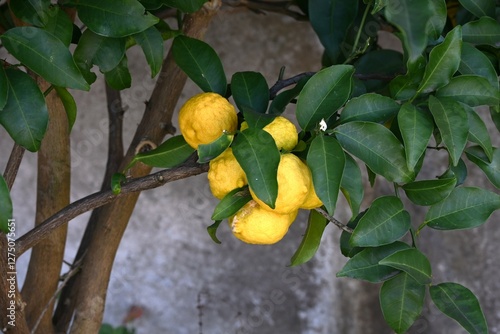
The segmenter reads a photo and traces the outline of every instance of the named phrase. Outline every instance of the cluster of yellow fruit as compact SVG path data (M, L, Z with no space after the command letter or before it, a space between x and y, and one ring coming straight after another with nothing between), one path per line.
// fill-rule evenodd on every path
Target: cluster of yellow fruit
M295 125L282 116L278 116L269 124L262 128L273 137L279 150L283 150L277 172L278 194L274 209L272 209L258 198L250 188L252 199L239 210L229 221L233 234L239 239L245 242L255 244L273 244L282 239L295 219L299 209L313 209L321 206L322 202L317 196L313 186L311 172L307 164L290 152L298 143L298 134ZM194 96L187 101L181 109L179 115L179 128L187 143L197 150L199 144L207 144L219 138L223 132L235 132L237 128L237 117L235 109L225 98L215 93L203 93ZM216 198L221 199L234 189L243 187L248 184L246 175L233 154L232 148L228 148L221 154L210 162L208 177L211 191ZM240 128L240 132L249 127L244 121Z

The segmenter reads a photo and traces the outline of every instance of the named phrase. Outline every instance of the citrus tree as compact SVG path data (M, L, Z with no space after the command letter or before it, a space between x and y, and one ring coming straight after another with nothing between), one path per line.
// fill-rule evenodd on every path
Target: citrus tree
M219 224L227 219L235 236L248 244L273 244L285 236L299 209L310 210L307 229L295 254L291 254L291 266L302 265L314 256L325 228L341 228L340 249L347 262L337 275L381 284L380 305L386 322L397 334L406 332L421 313L427 295L440 310L471 333L488 333L487 323L476 296L466 287L458 283L433 281L432 264L418 246L422 229L450 230L480 227L500 205L499 193L463 184L467 177L466 160L484 172L494 187L499 188L500 150L493 146L484 121L475 108L484 105L490 110L491 120L500 129L499 85L500 7L494 0L372 0L358 1L312 0L278 1L162 0L82 1L16 0L1 6L2 45L11 55L0 68L0 122L15 143L0 181L1 275L0 285L1 327L7 333L96 333L101 326L108 283L116 251L140 192L207 171L212 194L220 200L211 217L214 223L206 228L216 243ZM286 75L283 68L271 87L259 72L225 73L216 51L202 40L209 23L221 6L243 6L255 11L272 11L310 22L325 50L321 71ZM96 80L95 69L105 74L109 117L109 150L102 191L69 203L70 166L69 137L78 110L70 89L88 90ZM122 144L122 109L119 91L132 86L126 54L128 48L142 48L156 84L128 150ZM10 192L25 150L38 153L38 167L36 227L17 238ZM71 270L60 278L68 221L92 209L92 214ZM179 112L179 135L171 122L176 103L188 76L203 92L188 100ZM441 175L429 180L421 176L431 162L425 159L435 150L449 157ZM363 206L364 187L377 181L392 184L393 192ZM32 248L27 277L20 293L17 286L15 258ZM376 43L379 30L392 33L400 39L405 52L383 49ZM334 218L339 195L346 198L353 216L347 223ZM428 208L424 221L412 223L408 203ZM283 118L282 113L295 104L295 119ZM166 40L174 40L166 56L163 48ZM165 18L174 18L175 24L167 24Z

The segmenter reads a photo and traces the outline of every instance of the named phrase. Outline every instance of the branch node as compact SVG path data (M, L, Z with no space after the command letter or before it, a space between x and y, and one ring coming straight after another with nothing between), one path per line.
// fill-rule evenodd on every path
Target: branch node
M137 146L135 150L135 154L147 152L156 148L158 146L152 141L147 139L143 139Z

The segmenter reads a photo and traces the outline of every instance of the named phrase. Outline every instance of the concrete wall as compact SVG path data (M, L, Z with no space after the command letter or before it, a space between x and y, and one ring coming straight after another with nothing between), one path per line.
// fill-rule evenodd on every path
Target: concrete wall
M378 302L378 286L348 279L336 279L335 274L346 262L338 247L339 231L331 225L326 229L319 252L313 261L296 269L287 267L306 227L306 212L301 213L284 240L273 246L254 246L245 244L234 238L225 224L219 230L220 245L213 243L206 232L216 200L211 196L205 174L165 186L142 194L118 253L110 284L104 321L118 326L132 305L144 309L144 315L131 323L138 333L208 334L217 333L317 333L368 334L392 333L383 321ZM238 70L262 71L271 86L276 79L281 66L287 66L286 76L319 69L322 49L309 25L276 15L265 16L242 12L223 12L216 18L207 35L207 40L220 55L228 77ZM432 260L435 282L454 281L464 284L479 296L493 333L500 333L500 252L497 245L500 239L499 214L494 214L487 225L471 231L447 232L424 230L421 242L423 250ZM74 92L79 104L79 114L72 136L73 181L72 201L99 190L106 154L107 118L102 80L88 93ZM134 87L122 93L128 109L125 118L127 145L140 118L154 81L149 78L149 71L140 52L131 51L129 55ZM34 216L36 155L27 153L12 193L19 228L24 232L30 228ZM428 307L410 333L448 334L464 332L433 307ZM66 259L71 262L77 248L88 214L71 221ZM4 131L0 130L1 169L5 165L11 144ZM392 192L384 182L378 182L376 189L367 191L367 203L376 195ZM349 217L349 208L341 201L336 216L345 222ZM439 164L443 157L427 160L430 178L437 174L433 163ZM181 102L200 90L188 82ZM487 182L477 171L470 183L484 186ZM418 224L425 213L415 209L413 223ZM26 255L19 259L21 278L28 259Z

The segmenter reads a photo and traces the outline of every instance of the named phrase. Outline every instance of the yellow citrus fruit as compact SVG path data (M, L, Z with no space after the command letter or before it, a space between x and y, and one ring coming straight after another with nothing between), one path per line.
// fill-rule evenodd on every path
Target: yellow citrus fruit
M312 176L311 172L308 166L303 162L306 165L311 184L308 194L304 202L300 207L302 209L314 209L322 206L323 204L321 200L318 197L315 191L313 183Z
M294 124L286 118L281 116L277 116L274 120L263 128L268 133L273 137L279 150L284 149L282 150L290 151L297 145L298 141L298 135L297 130ZM242 131L248 128L248 124L246 121L241 123L240 130Z
M239 239L247 243L254 244L274 244L282 239L297 216L298 210L287 214L279 214L264 209L260 206L255 201L251 200L240 209L229 221L233 234Z
M234 107L229 103L227 99L216 93L202 93L194 96L187 100L179 112L179 125L180 131L187 143L192 147L197 149L198 145L211 143L222 135L224 131L233 132L237 130L237 115Z
M228 148L224 152L214 159L210 161L209 165L208 178L211 191L216 198L221 199L231 191L236 188L240 188L247 184L247 179L245 173L234 156L232 148Z
M267 210L282 214L290 213L300 208L307 198L311 184L310 172L306 164L301 161L298 157L291 153L281 154L281 159L279 164L277 173L278 193L274 209L272 209L258 198L252 190L251 188L250 190L252 197L257 203Z

